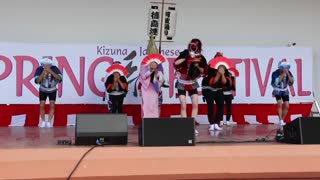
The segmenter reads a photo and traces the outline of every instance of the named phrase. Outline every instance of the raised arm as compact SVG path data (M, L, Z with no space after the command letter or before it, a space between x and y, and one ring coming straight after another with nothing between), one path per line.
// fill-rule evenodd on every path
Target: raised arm
M51 68L52 67L48 65L46 66L45 66L44 70L49 73L52 74L53 77L60 81L62 81L62 75L58 68L54 66Z
M288 70L287 69L286 73L288 77L289 82L289 86L292 86L294 82L294 79L291 72Z
M187 57L188 59L188 54L189 54L188 50L183 50L185 51L180 52L180 54L177 58L174 63L174 65L177 65L175 66L182 64L185 60L186 62Z
M36 71L35 76L35 83L38 84L42 81L47 72L43 69L42 68L38 68Z
M147 65L141 65L140 69L140 73L141 79L145 80L146 79L150 77L150 76L153 72L149 70Z

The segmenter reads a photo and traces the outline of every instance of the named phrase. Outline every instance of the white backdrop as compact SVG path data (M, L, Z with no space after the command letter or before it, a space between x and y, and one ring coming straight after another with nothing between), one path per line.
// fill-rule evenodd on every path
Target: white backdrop
M134 46L130 45L126 46L116 46L92 44L33 44L11 43L0 43L0 77L2 76L0 83L4 93L0 93L0 104L33 104L38 103L38 99L36 95L37 86L32 79L22 80L29 76L33 76L32 72L36 67L42 56L53 56L56 64L62 68L64 77L62 87L57 103L66 104L98 104L102 102L101 94L104 90L104 85L102 79L106 75L105 71L110 65L106 60L114 60L121 61L123 65L131 67L132 74L127 81L133 80L129 87L128 97L124 100L126 104L139 104L140 100L139 96L134 96L135 86L135 79L139 72L139 65L141 61L145 56L145 46ZM263 103L261 104L276 103L272 97L271 76L272 71L276 70L278 62L285 58L290 62L292 72L295 77L294 92L291 102L296 103L313 101L312 90L312 70L313 65L312 50L308 48L262 48L240 47L210 47L206 46L203 52L208 61L212 58L217 51L223 52L225 56L233 60L237 59L241 62L235 66L240 71L240 77L237 78L237 92L234 103ZM176 58L179 51L184 49L184 46L166 46L162 49L166 58L171 59ZM169 89L164 89L164 104L174 103L178 103L178 99L174 95L169 93ZM173 76L173 71L169 71L169 61L164 64L165 73L168 78ZM10 70L10 65L12 65L11 71L4 78L4 72ZM269 68L269 74L265 74Z
M200 38L205 46L234 46L267 47L279 47L296 41L298 47L311 47L313 51L313 86L316 96L319 101L320 83L317 79L320 75L319 71L320 53L320 25L319 21L320 17L320 0L240 0L172 0L177 3L176 9L178 13L176 34L173 45L185 45L193 38ZM150 7L150 0L67 0L30 0L26 1L16 0L0 0L0 20L1 24L0 33L0 42L24 42L39 43L43 42L58 43L94 43L133 45L138 44L147 44L147 37L146 32L148 11Z

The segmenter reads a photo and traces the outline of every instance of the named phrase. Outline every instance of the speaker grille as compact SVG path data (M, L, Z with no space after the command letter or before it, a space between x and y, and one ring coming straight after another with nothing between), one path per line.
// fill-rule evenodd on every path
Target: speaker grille
M99 143L108 144L127 144L128 128L128 119L126 114L78 114L76 117L75 143L75 144L80 145L92 145L97 144L97 140L103 140Z
M139 133L139 144L143 146L191 146L195 145L194 122L194 118L145 118L142 122Z
M284 126L284 142L288 143L299 144L320 144L320 130L319 132L320 126L320 118L318 117L299 117L294 120L288 124Z

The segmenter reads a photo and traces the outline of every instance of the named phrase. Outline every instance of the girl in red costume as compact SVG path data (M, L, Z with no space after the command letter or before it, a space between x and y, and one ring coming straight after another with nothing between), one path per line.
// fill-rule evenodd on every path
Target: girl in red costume
M202 48L202 42L198 39L192 39L188 46L189 48L180 53L179 57L175 60L174 65L175 66L177 82L176 82L175 86L177 89L180 102L181 106L181 117L187 117L186 106L186 91L191 98L192 104L192 117L196 119L198 114L198 89L199 85L197 81L204 73L207 66L206 58L201 54ZM198 133L196 129L195 133Z

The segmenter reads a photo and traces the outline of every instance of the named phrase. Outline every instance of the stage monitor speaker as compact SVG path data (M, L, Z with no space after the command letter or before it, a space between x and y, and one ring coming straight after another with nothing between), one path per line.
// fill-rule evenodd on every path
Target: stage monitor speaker
M126 114L76 114L75 140L75 144L78 145L123 145L127 144L128 138L128 119Z
M298 144L320 144L320 118L318 117L299 117L294 120L286 125L285 125L283 130L284 136L283 142L287 143Z
M194 118L144 118L139 128L139 145L142 146L195 146L195 123Z

